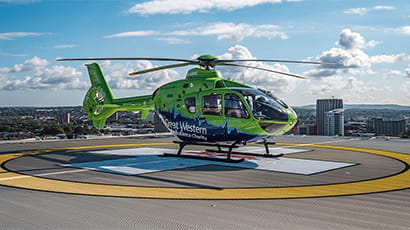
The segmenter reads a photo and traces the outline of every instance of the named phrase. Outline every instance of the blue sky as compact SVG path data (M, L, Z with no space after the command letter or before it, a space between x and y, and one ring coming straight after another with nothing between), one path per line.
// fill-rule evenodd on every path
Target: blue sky
M349 104L367 103L374 104L391 103L410 106L410 2L405 0L384 1L368 0L335 0L331 1L313 0L288 1L284 0L207 0L185 1L181 0L125 1L104 0L94 1L0 0L0 106L41 106L80 105L89 85L83 62L54 62L57 57L164 57L189 58L208 53L224 58L247 58L327 61L339 63L331 68L308 65L276 63L258 63L258 67L268 68L305 75L309 80L301 80L254 70L222 67L218 69L224 77L271 90L290 105L314 104L317 98L339 97ZM162 83L183 78L188 68L166 70L131 78L127 76L128 72L170 63L113 61L100 63L109 83L117 97L149 94Z

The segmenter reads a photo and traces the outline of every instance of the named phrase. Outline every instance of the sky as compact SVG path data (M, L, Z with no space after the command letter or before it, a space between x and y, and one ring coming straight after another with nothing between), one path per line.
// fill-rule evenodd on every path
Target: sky
M0 0L0 106L58 106L81 105L84 96L90 85L84 62L55 62L56 58L105 57L163 57L189 59L204 54L211 54L223 59L280 59L331 62L337 65L327 66L280 63L243 63L259 67L288 72L306 76L308 80L303 80L253 69L233 67L220 67L216 69L226 78L269 90L289 104L296 106L314 104L318 98L342 98L345 104L397 104L410 106L410 1L406 0L199 0L192 1L178 0L103 0L99 1L85 0ZM100 61L101 68L116 97L121 97L151 94L160 84L184 78L189 67L170 69L133 77L128 76L129 72L175 63L170 62L129 61Z

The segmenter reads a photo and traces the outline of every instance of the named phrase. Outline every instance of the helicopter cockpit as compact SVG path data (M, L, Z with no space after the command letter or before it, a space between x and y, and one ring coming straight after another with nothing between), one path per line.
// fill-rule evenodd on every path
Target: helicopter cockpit
M253 114L257 119L261 120L288 121L288 114L286 110L289 107L285 103L278 99L273 96L259 90L251 88L231 88L241 94L242 94L244 98L248 104Z

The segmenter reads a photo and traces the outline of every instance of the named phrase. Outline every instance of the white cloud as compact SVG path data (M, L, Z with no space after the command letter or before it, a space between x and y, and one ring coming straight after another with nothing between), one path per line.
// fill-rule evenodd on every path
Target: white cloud
M111 88L118 89L138 89L139 85L137 79L141 76L137 76L135 80L133 79L127 79L128 73L132 72L134 67L135 67L135 62L115 63L115 64L110 61L105 61L101 64L101 68L104 74L104 76L107 82Z
M380 87L376 87L370 84L356 78L352 76L349 77L335 76L325 78L321 78L319 83L316 82L309 87L311 94L317 96L332 96L338 95L342 96L349 103L361 103L364 101L369 101L374 100L373 95L380 93L385 93L392 90L389 86Z
M352 9L345 10L344 13L349 14L357 14L362 15L366 14L369 10L368 8L350 8Z
M326 77L338 74L343 72L348 74L352 68L370 67L371 65L369 56L361 50L359 49L348 50L339 48L331 48L331 49L322 53L317 59L321 62L337 63L334 65L328 65L318 66L315 68L304 73L305 75L315 77Z
M167 42L174 42L173 44L185 42L187 41L177 37L192 36L217 36L217 40L228 40L236 42L240 42L247 37L265 38L270 39L277 37L281 39L287 39L288 37L285 33L279 30L279 26L275 25L265 24L261 25L239 24L232 23L228 22L218 22L216 23L189 29L172 31L170 32L163 32L148 30L150 31L132 31L119 33L106 36L104 37L106 38L133 37L157 35L172 36L171 38L159 38L156 40L161 40Z
M355 14L364 15L371 11L380 10L394 10L397 8L393 6L388 6L378 5L370 8L351 8L347 10L344 11L344 13L349 14Z
M74 73L71 68L73 67L68 67L68 69L56 70L59 71L64 71L57 75L47 75L56 71L55 69L50 69L46 72L38 73L33 77L29 76L22 80L14 79L16 80L7 80L0 83L0 89L3 90L10 90L8 91L33 89L38 90L48 90L71 89L85 89L89 87L89 83L80 80L79 75L81 76L81 72L75 71Z
M36 56L32 58L27 60L22 64L18 64L13 66L12 68L4 67L0 68L0 72L6 73L10 73L25 72L32 71L37 69L42 68L48 65L49 63L46 59L42 59Z
M46 66L50 64L47 60L36 57L27 60L22 64L15 65L14 67L10 68L5 67L0 69L0 72L9 73L19 73L24 72L29 74L32 76L27 76L23 79L15 79L19 77L6 76L4 74L0 83L0 90L18 90L37 89L41 90L76 89L84 89L88 87L89 83L80 80L82 73L74 68L56 65L48 68Z
M401 71L397 70L390 70L386 73L384 73L383 79L390 79L394 77L401 76L403 76L403 73Z
M343 30L340 35L340 39L335 43L341 46L339 47L330 48L314 59L320 61L337 63L337 65L327 65L317 66L303 74L318 78L311 80L308 86L310 96L317 97L317 96L326 97L335 96L344 98L347 103L361 103L365 102L380 103L391 103L391 96L398 93L393 91L393 87L400 88L410 96L410 83L399 86L395 85L402 77L406 75L410 77L410 67L404 71L396 66L377 70L376 72L370 68L374 65L384 63L388 64L410 60L410 56L405 53L386 55L380 55L370 56L362 49L371 46L361 34L353 32L350 30ZM371 80L362 80L360 76L365 76L365 79L373 79Z
M246 7L250 7L262 4L271 3L269 4L279 3L283 0L221 0L197 0L193 1L177 0L153 0L148 2L138 3L128 10L129 13L135 13L144 15L163 14L186 14L194 12L207 12L214 9L229 10L233 10ZM293 2L296 0L290 0Z
M341 90L346 87L347 84L343 77L339 76L332 76L327 78L323 78L322 77L320 85L315 82L311 85L309 89L312 94L315 95L323 95L333 92L331 91Z
M313 69L312 69L303 73L305 76L316 77L327 77L335 75L338 73L338 69L334 68L322 68L318 67Z
M352 50L348 50L337 48L333 48L328 51L325 51L319 58L320 61L337 63L340 65L335 65L335 68L349 68L368 67L370 66L369 57L368 55L361 50L357 49ZM327 66L329 68L333 68L332 64Z
M133 31L118 33L110 35L104 36L104 38L114 38L129 37L133 37L148 36L153 35L158 33L155 31L150 30L148 31Z
M398 31L403 34L408 35L410 35L410 26L404 26L400 28L399 27Z
M356 32L353 32L349 29L343 29L339 36L339 40L338 40L337 44L341 46L345 49L353 49L362 48L373 47L381 43L378 41L373 40L367 43L362 35Z
M400 90L405 93L407 97L410 97L410 81L407 81L401 85Z
M158 71L150 73L148 73L143 76L137 77L138 78L138 82L140 86L141 87L149 89L153 89L157 88L163 84L177 79L179 75L177 71L172 69L165 69L167 70ZM142 70L156 67L151 62L147 61L138 61L135 70Z
M218 66L218 70L222 73L223 77L241 82L244 81L244 83L254 86L269 90L276 94L279 93L288 93L294 90L297 84L303 80L297 79L283 75L252 69L240 67L228 67ZM217 57L220 59L257 59L252 54L245 46L236 45L227 50L229 51ZM284 72L289 72L289 69L284 65L276 63L272 65L258 62L244 62L243 65L248 65L263 68L276 70Z
M278 31L279 27L275 25L271 25L267 24L263 25L236 24L234 23L218 22L207 26L194 28L189 30L182 30L170 32L169 35L180 36L217 36L217 40L229 40L233 41L238 42L242 41L245 37L255 37L259 38L264 37L270 39L277 37L281 39L287 39L288 37L284 32Z
M73 48L78 46L74 44L62 44L61 45L57 45L53 46L54 49L58 49Z
M387 36L396 35L410 35L410 25L405 25L407 26L396 27L392 27L374 26L354 26L353 28L360 30L367 31L371 32L372 33L382 34Z
M360 33L353 32L349 29L343 29L339 36L341 36L340 37L337 43L339 45L346 49L351 49L364 47L365 41L364 37L359 34Z
M398 70L390 70L388 73L388 75L394 76L398 76L402 75L402 72Z
M135 76L131 77L128 76L128 73L135 71L153 68L158 66L154 66L150 61L143 61L129 62L118 64L114 64L110 61L106 61L100 64L109 85L114 89L154 89L158 87L167 82L178 79L179 75L178 72L172 69L167 69L163 70Z
M81 77L82 73L72 67L68 67L58 65L54 66L50 67L52 68L47 68L40 70L33 76L42 78L42 82L49 84L67 83L72 81L71 80L71 79L77 77Z
M370 62L373 63L394 63L399 61L403 61L410 60L410 56L404 53L399 53L401 54L389 55L379 55L371 56L370 58Z
M359 48L363 48L367 46L366 40L358 32L353 32L349 29L344 29L340 34L339 40L335 43L343 48L331 48L330 50L324 51L321 55L316 58L318 61L323 62L335 63L335 65L322 65L310 70L305 72L304 74L309 76L316 77L326 77L333 76L338 74L355 72L356 73L360 73L360 71L354 71L354 69L366 67L367 68L371 67L370 57L364 52Z
M162 41L168 44L185 44L190 43L190 41L185 39L182 39L174 37L160 37L162 38L157 38L157 40Z
M387 6L379 5L372 8L375 10L394 10L397 8L393 6Z
M26 54L18 54L14 53L2 52L0 50L0 56L9 56L20 57L24 57L29 55Z
M21 37L38 36L45 35L45 33L27 32L11 32L7 33L0 33L0 40L13 40L15 38Z
M382 43L383 42L379 41L372 40L368 42L367 42L364 47L364 48L373 47L374 47Z

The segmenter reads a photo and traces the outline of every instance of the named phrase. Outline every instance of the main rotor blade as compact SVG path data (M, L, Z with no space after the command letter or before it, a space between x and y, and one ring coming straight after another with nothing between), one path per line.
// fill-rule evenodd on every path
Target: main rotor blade
M300 61L287 60L265 59L245 59L227 60L219 60L219 59L215 62L219 63L223 63L238 62L250 61L250 62L254 61L255 62L274 62L291 63L308 64L312 64L329 65L336 65L336 63L318 62Z
M149 69L147 69L139 71L129 73L130 76L134 76L140 74L156 71L166 69L181 67L189 65L197 64L195 63L182 63L180 64L176 64L161 66Z
M305 77L300 75L288 73L280 71L273 70L269 69L261 68L252 66L242 65L235 64L229 63L224 63L219 65L224 66L233 66L249 68L261 70L285 75L302 79L308 79Z
M155 58L137 57L119 57L109 58L111 57L105 58L106 57L102 58L66 58L56 59L56 61L82 61L101 60L139 60L158 61L178 61L185 62L194 63L198 62L196 60L184 59L166 58Z

